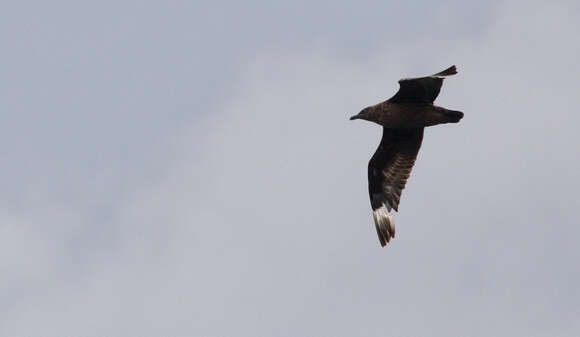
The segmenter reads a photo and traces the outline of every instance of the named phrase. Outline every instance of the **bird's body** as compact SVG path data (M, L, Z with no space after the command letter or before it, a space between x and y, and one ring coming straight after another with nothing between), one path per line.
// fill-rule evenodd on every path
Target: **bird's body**
M453 66L443 71L426 77L399 80L400 89L393 97L388 100L366 108L350 119L362 119L374 122L383 126L383 136L377 150L369 162L368 170L369 192L374 220L381 245L385 246L395 234L394 220L390 212L393 208L397 212L402 191L410 174L423 139L424 127L447 123L457 123L463 116L463 112L446 109L432 104L440 90L444 76L456 74L456 68Z
M433 104L423 103L392 103L387 100L366 109L371 109L372 117L373 121L385 127L393 129L421 128L423 127L452 122L458 122L462 113L440 107Z

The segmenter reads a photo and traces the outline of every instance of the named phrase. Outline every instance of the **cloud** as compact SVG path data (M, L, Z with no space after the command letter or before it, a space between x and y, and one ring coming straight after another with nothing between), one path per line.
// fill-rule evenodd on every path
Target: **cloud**
M5 308L0 331L7 335L181 336L295 335L489 335L500 331L510 335L571 335L579 328L576 285L580 275L573 267L579 257L574 239L578 234L575 218L578 159L573 155L580 138L575 130L579 118L574 109L577 46L569 44L578 28L574 4L506 2L490 11L477 33L462 34L470 22L446 26L444 10L425 17L443 32L461 31L451 37L429 34L434 39L406 37L384 45L376 35L349 56L342 55L348 43L327 30L311 40L281 24L299 42L272 47L267 36L255 40L235 71L219 73L219 78L232 79L223 91L213 85L207 100L189 97L179 67L146 71L152 82L124 82L106 92L101 114L74 118L76 131L67 131L66 114L50 124L52 132L31 133L9 159L33 157L26 171L13 164L11 173L19 184L9 184L2 213L1 242ZM380 127L346 120L349 116L395 92L397 77L434 72L457 62L460 74L446 81L437 103L467 113L461 124L427 129L423 146L396 217L398 238L386 249L380 249L375 235L366 192L366 165L380 139ZM138 83L126 100L114 91ZM132 68L140 75L155 59L149 58ZM340 33L343 13L329 16ZM197 116L177 118L195 104ZM198 83L211 82L210 72L203 72ZM463 6L453 17L474 13ZM168 31L178 31L185 15ZM69 114L82 104L65 105ZM169 53L158 53L160 60L169 61ZM93 120L99 129L82 126ZM54 152L49 145L64 145ZM135 112L144 108L143 119ZM195 54L184 46L185 55Z

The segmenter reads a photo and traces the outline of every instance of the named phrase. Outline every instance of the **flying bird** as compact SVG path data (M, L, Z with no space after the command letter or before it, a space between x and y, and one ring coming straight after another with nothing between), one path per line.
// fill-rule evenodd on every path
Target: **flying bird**
M377 150L369 161L368 171L369 194L375 224L380 243L383 247L395 236L395 223L390 210L398 211L402 191L410 174L422 142L425 127L440 124L459 122L464 116L463 112L446 109L433 104L440 91L444 77L457 74L456 66L452 66L447 69L430 76L415 78L407 78L399 80L400 87L397 93L388 100L366 108L349 120L361 119L373 122L383 126L383 135Z

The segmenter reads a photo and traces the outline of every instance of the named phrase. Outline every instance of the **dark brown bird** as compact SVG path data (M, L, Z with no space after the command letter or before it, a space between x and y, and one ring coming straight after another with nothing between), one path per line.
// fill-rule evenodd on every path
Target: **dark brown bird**
M378 148L370 160L368 167L369 195L373 212L373 216L381 246L385 246L395 234L395 225L391 210L398 211L400 197L415 161L422 142L424 127L447 123L457 123L463 116L463 112L450 110L437 106L433 104L440 91L443 82L443 78L457 73L455 65L447 69L433 75L424 77L403 79L399 80L400 90L391 98L383 102L366 108L350 119L362 119L373 122L383 126L383 135Z

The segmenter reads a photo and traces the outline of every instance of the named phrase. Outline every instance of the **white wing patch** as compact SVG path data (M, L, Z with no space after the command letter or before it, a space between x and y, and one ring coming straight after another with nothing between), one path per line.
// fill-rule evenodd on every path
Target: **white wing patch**
M395 224L393 216L390 213L385 204L384 203L381 207L373 211L373 216L380 242L383 247L389 242L391 238L394 238L395 232Z

